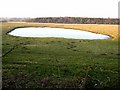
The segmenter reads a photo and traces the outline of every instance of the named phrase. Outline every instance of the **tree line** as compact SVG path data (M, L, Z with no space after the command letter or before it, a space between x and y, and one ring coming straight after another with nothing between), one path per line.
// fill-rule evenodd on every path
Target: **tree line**
M42 18L36 18L27 20L27 22L32 22L47 23L58 23L73 24L119 24L120 19L116 18L89 18L75 17L44 17Z

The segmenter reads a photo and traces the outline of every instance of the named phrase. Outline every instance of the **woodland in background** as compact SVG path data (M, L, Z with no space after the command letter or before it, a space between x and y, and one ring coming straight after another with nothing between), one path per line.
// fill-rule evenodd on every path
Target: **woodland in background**
M47 23L58 23L73 24L119 24L119 22L120 20L115 18L114 19L112 18L88 18L74 17L46 17L42 18L36 18L27 20L28 22L32 22Z
M24 21L25 22L31 22L46 23L57 23L72 24L116 24L114 25L119 24L120 20L120 19L116 18L90 18L84 17L86 18L80 17L39 17L37 18L0 18L0 21L3 22L15 21L18 22L19 21L20 22Z

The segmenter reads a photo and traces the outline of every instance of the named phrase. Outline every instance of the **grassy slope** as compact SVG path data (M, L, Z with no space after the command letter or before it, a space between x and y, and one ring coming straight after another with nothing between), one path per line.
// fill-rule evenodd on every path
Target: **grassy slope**
M116 32L113 36L115 40L76 40L72 39L54 38L27 38L13 37L5 34L14 27L23 26L43 26L56 27L56 25L50 24L40 24L10 23L3 23L3 55L10 50L13 49L12 51L3 57L3 87L15 87L13 88L19 87L17 88L24 87L30 87L34 88L41 87L118 87L118 82L117 84L118 78L118 42L115 35L117 35ZM57 24L57 27L74 28L74 26L60 25ZM115 30L111 28L108 34L108 31L101 31L106 34L110 35L111 31ZM89 27L89 25L87 26L83 25L84 30L89 29L84 27ZM92 30L92 27L97 28L101 26L96 27L93 24L91 28ZM97 30L93 32L97 32L101 32ZM117 32L116 28L115 31Z

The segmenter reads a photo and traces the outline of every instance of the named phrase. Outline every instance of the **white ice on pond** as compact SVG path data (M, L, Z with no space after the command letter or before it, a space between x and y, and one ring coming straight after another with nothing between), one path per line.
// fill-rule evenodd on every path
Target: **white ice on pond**
M14 36L25 37L50 37L63 38L78 39L109 39L110 37L106 35L98 34L86 31L80 30L67 29L59 28L52 28L44 27L46 28L36 27L29 27L25 28L17 28L7 34Z

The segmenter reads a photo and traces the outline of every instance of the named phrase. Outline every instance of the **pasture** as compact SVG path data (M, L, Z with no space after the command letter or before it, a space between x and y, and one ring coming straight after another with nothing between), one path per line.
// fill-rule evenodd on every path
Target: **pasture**
M119 87L118 80L118 74L119 70L118 63L118 55L119 57L118 48L118 27L117 25L87 24L65 24L43 23L15 23L17 22L10 23L4 22L6 23L2 23L2 55L3 53L2 60L2 76L3 88L58 88L92 88L117 88ZM106 40L90 40L76 39L54 38L26 38L11 36L6 33L17 27L43 27L60 28L64 28L79 29L93 32L108 35L112 37L112 39Z

